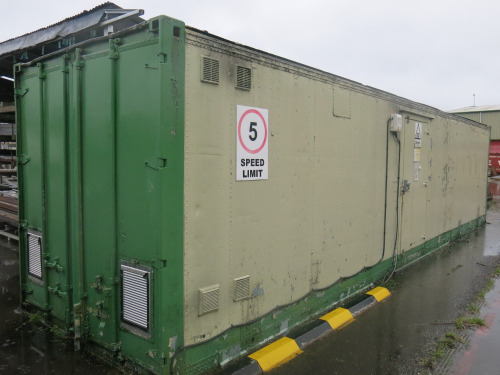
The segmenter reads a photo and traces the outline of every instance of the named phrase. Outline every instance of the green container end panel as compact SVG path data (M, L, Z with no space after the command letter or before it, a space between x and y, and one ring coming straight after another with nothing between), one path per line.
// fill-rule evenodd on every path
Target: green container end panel
M169 358L183 342L183 158L185 37L183 23L166 17L158 17L135 28L115 35L111 38L95 40L33 65L16 65L16 84L18 123L19 184L21 235L20 241L23 300L42 309L56 323L74 331L76 344L88 340L106 348L120 358L128 358L159 374L169 368Z

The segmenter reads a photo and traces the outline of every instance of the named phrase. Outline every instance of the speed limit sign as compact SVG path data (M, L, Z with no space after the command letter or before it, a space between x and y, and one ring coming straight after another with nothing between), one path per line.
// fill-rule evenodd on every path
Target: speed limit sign
M269 133L268 114L268 110L266 109L242 106L237 105L236 139L237 144L236 151L236 176L238 181L247 180L264 180L268 179L268 137Z

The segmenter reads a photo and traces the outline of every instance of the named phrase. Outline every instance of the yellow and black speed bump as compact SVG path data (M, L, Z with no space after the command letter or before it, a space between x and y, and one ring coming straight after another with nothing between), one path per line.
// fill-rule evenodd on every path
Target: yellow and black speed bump
M353 306L348 309L342 308L338 308L326 314L319 319L323 321L312 329L305 333L295 339L284 337L249 355L251 361L248 365L233 373L233 375L257 375L268 371L290 360L303 352L303 349L315 341L330 333L341 329L355 320L354 318L377 303L390 296L390 292L385 288L381 287L377 287L366 293L369 297Z
M324 336L332 331L331 327L329 323L325 321L304 334L295 339L300 349L303 349L310 344L315 341Z

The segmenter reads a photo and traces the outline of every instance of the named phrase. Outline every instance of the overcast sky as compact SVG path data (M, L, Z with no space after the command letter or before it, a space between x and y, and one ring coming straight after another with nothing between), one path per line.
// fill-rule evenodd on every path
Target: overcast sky
M123 8L144 8L146 19L162 14L182 20L188 25L204 30L233 41L244 44L419 102L444 110L448 110L474 105L483 105L500 104L500 50L498 40L500 36L500 1L496 0L309 0L301 2L286 0L254 0L250 1L218 0L203 1L199 0L118 0L114 2ZM66 0L0 0L4 11L0 28L0 42L58 22L103 3L98 0L79 0L74 2Z

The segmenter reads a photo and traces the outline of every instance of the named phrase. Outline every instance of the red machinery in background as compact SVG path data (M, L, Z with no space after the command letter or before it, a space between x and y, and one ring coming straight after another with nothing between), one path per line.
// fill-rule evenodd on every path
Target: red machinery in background
M490 143L489 163L489 167L488 169L489 175L493 176L500 175L500 140L492 140Z

